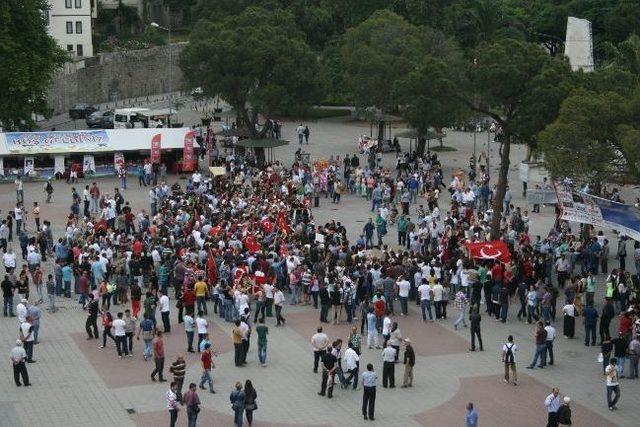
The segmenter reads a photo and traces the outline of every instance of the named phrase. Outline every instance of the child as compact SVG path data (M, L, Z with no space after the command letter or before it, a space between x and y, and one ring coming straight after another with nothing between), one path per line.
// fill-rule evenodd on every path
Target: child
M57 310L55 306L55 282L52 274L49 274L48 277L46 284L46 288L49 301L49 304L48 311L52 313L56 312Z

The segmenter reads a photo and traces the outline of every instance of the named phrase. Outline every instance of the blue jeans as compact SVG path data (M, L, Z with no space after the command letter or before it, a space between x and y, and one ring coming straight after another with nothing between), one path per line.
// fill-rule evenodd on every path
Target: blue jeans
M239 407L241 408L234 409L234 425L238 427L242 427L243 423L243 419L244 407Z
M626 357L616 357L617 361L617 365L616 367L619 379L620 378L624 377L624 366L626 359Z
M262 365L266 363L267 351L267 343L261 344L259 342L258 347L258 355L259 361Z
M152 340L148 339L150 340L144 340L145 347L143 352L143 356L145 359L151 357L152 351Z
M202 387L204 386L205 382L208 383L209 391L213 393L213 380L210 374L210 370L204 370L201 376L199 386Z
M421 300L421 308L423 321L426 320L426 315L425 310L428 311L429 317L430 320L434 320L433 319L431 308L430 300L426 299L422 299L424 300Z
M14 315L13 310L13 297L4 297L3 311L4 315L5 316L10 315L8 316L12 316Z
M540 363L539 367L545 366L544 365L545 360L547 345L546 347L546 343L544 343L540 345L536 345L536 348L533 359L530 365L528 366L533 367L534 367L538 361L538 358L540 358Z
M224 299L223 307L224 311L224 315L225 321L230 322L232 321L232 304L231 300L227 299Z

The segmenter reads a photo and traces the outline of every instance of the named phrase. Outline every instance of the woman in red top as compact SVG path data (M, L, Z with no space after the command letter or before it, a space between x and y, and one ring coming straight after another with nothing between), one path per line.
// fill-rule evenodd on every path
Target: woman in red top
M103 337L103 345L99 348L105 348L107 339L107 335L112 339L115 346L115 339L111 332L112 325L113 319L111 313L108 311L102 313Z

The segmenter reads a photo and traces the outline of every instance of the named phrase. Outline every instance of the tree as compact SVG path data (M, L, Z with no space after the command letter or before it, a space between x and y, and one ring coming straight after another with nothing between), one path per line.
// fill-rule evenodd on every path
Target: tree
M45 0L6 0L0 3L0 73L0 125L8 130L33 128L34 124L32 114L49 114L46 99L46 93L54 73L65 61L67 56L47 33L45 15L49 7Z
M402 83L421 96L409 101L414 116L428 115L435 104L438 112L433 119L441 120L442 125L453 125L461 114L485 115L491 117L501 129L502 137L500 151L501 161L493 208L492 235L493 239L499 236L504 196L508 182L507 178L510 162L511 143L524 143L535 146L537 134L556 117L560 104L571 88L570 68L567 62L550 56L538 45L514 39L502 39L491 43L482 43L476 50L475 59L463 59L456 57L442 59L428 58Z
M345 82L352 92L356 106L363 108L373 107L383 114L396 110L397 103L392 96L395 82L410 72L424 54L431 53L435 56L440 56L446 48L444 35L432 29L413 26L400 16L386 10L380 10L356 27L350 29L345 33L342 48L342 57L345 70ZM384 120L379 121L379 141L384 137Z
M288 12L280 10L269 11L251 6L236 16L230 16L219 22L200 21L191 33L190 42L181 53L180 64L187 81L192 87L201 87L207 96L218 96L233 106L237 114L238 125L245 127L253 138L263 138L268 129L258 123L259 114L268 119L277 114L283 114L312 104L322 97L317 79L318 67L317 58L304 40L303 34L297 29L292 15Z
M579 181L594 184L597 192L603 182L636 183L640 181L640 130L633 127L638 124L634 117L634 106L630 98L615 92L596 92L582 89L573 93L563 102L557 119L542 132L539 138L541 151L544 155L546 165L552 176L559 178L569 177ZM634 96L637 102L639 93L637 90Z

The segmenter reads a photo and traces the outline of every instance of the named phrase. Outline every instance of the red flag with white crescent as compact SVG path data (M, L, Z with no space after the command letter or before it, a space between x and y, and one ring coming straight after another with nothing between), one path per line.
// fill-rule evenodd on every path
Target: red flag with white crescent
M284 232L289 234L292 230L284 211L280 211L277 215L276 222L277 226Z
M268 234L270 234L273 230L273 225L271 221L267 218L267 219L262 220L261 223L263 230Z
M496 259L504 263L510 262L511 258L510 252L506 242L499 240L495 240L490 242L485 242L467 243L466 245L471 258L486 259Z
M262 245L258 242L254 236L249 236L244 239L244 246L251 252L256 252L260 251Z

